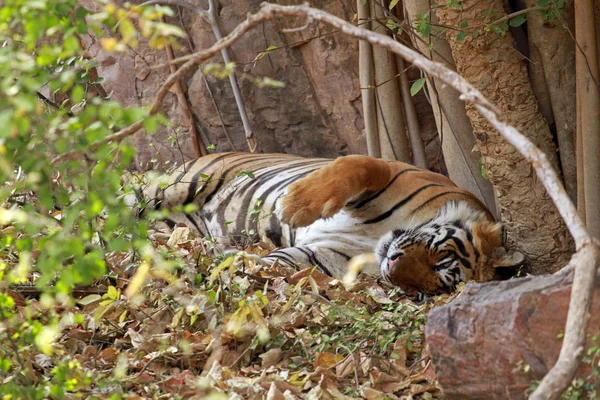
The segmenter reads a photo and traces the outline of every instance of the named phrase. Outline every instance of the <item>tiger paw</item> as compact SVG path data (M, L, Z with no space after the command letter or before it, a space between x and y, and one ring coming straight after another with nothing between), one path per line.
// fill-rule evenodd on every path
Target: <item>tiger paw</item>
M327 218L331 217L341 210L347 202L366 191L378 190L388 182L390 173L386 162L365 156L354 155L339 158L330 164L289 186L287 195L280 202L282 221L294 227L308 226L320 218Z
M293 227L303 227L311 224L320 218L328 218L339 212L346 202L345 190L336 190L335 185L328 181L324 182L321 178L323 178L318 171L289 186L286 196L282 198L280 202L282 221Z

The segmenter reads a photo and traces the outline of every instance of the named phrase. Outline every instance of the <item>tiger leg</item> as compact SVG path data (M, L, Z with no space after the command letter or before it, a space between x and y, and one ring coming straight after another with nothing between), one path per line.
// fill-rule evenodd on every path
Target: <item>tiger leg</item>
M349 257L344 254L328 248L322 248L312 245L284 248L274 251L262 259L270 264L277 259L280 264L298 270L304 268L317 266L318 270L327 275L337 278L342 278L346 272L346 267Z
M296 227L308 226L320 218L329 218L341 210L346 203L366 192L372 192L380 190L389 182L391 174L389 163L383 160L360 155L352 155L339 158L330 164L314 172L288 187L287 195L280 202L282 220L291 226Z

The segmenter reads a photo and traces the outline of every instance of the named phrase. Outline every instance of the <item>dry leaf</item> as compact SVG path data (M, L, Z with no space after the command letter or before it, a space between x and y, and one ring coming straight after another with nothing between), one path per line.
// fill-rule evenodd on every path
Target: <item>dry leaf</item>
M276 364L279 360L283 351L279 348L273 348L259 356L262 360L262 369L266 369Z
M333 366L342 360L344 356L339 354L335 354L328 352L321 352L316 354L315 361L314 359L313 365L315 368L319 367L328 368Z
M118 351L113 347L109 347L107 348L102 350L99 354L100 358L108 362L113 362L117 359L118 355Z

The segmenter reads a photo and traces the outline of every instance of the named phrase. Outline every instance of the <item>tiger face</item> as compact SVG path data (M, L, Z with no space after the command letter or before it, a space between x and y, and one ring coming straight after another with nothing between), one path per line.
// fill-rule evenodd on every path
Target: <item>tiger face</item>
M386 281L409 292L421 292L427 294L437 294L454 290L459 283L471 280L482 282L498 279L506 276L507 269L513 270L524 262L524 256L519 252L508 253L502 245L502 224L481 220L460 220L448 221L442 217L410 228L394 230L382 238L377 247L376 252L382 276Z

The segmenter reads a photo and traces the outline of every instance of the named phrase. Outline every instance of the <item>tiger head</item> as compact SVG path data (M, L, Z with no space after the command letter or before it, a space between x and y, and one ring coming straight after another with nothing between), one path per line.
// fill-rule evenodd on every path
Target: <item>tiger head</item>
M483 282L502 278L507 276L523 263L525 257L520 252L507 252L502 244L502 225L491 221L464 205L451 204L443 209L437 217L430 221L390 232L380 240L376 251L383 278L406 291L416 291L427 294L436 294L454 290L458 283L472 280Z

